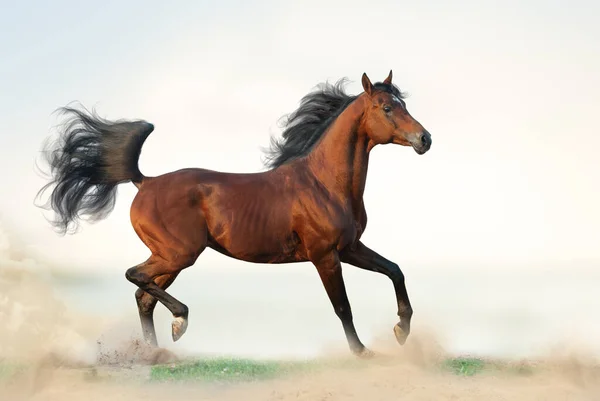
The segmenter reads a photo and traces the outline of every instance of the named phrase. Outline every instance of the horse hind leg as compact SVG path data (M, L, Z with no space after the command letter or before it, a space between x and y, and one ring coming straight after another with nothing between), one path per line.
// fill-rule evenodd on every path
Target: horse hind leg
M168 293L164 289L166 283L157 284L157 278L165 276L176 276L182 270L192 265L196 259L177 262L168 261L154 255L152 255L147 261L131 268L126 271L126 279L138 286L143 291L163 304L172 314L174 318L172 325L172 335L173 341L179 340L186 330L188 321L188 307ZM146 313L141 317L143 329L151 329L151 334L147 338L152 342L152 336L156 338L153 321ZM151 303L155 301L150 301L147 310L142 309L143 313L149 311Z
M156 347L158 346L156 333L154 323L153 315L158 299L146 292L140 288L135 292L135 296L142 328L144 338L146 342L152 346ZM158 277L154 280L156 285L165 290L172 284L177 276L177 274L166 274Z
M143 215L139 214L138 208L134 206L134 215L133 224L137 234L152 252L150 258L144 262L127 270L125 275L127 279L139 288L136 297L142 325L146 338L152 343L156 343L156 336L152 317L152 313L157 301L162 303L173 314L172 333L173 341L179 340L186 330L188 321L188 307L168 293L166 289L175 279L182 270L193 265L198 257L207 246L207 228L203 216L195 210L185 209L179 209L176 214L170 213L161 214L156 210L146 209Z
M186 330L188 319L188 307L167 292L166 288L171 284L182 270L193 265L199 256L207 246L208 232L206 221L196 198L190 199L190 186L175 179L166 182L158 178L142 186L131 205L130 217L133 228L140 239L151 252L151 256L144 262L127 270L125 277L147 295L137 291L138 306L143 330L149 332L149 341L157 341L152 339L155 335L152 314L156 301L160 302L173 314L172 333L173 341L179 340ZM167 191L168 195L162 196L159 190Z

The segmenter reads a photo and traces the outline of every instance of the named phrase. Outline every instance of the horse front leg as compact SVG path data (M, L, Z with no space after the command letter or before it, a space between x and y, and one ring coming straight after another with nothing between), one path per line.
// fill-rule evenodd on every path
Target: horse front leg
M342 270L339 258L338 253L334 251L312 262L316 267L323 284L336 314L341 321L350 349L356 355L360 357L369 357L374 354L365 347L358 337L353 321L353 317L342 274Z
M340 253L340 259L341 261L363 269L383 274L390 278L394 286L397 301L398 311L400 322L394 326L394 333L399 344L404 345L410 332L411 320L413 312L410 302L405 284L405 277L401 270L397 264L388 260L374 251L370 249L361 242L359 242L355 250L347 249Z

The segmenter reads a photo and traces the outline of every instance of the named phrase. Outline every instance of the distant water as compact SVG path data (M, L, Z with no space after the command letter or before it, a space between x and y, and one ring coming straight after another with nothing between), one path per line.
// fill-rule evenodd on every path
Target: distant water
M548 269L506 270L427 269L405 268L408 289L415 312L413 319L414 330L431 329L448 352L495 356L520 357L533 356L557 344L573 343L584 344L587 350L600 356L600 271L596 268L579 266ZM170 293L188 305L190 312L188 333L174 345L170 337L170 313L159 303L155 316L159 342L168 348L193 353L233 354L260 357L280 357L313 356L329 346L345 346L345 337L315 270L309 264L269 267L248 264L246 268L210 268L195 266L185 271L169 289ZM387 277L345 266L344 274L358 333L367 346L375 336L388 335L393 338L392 327L397 322L394 289ZM139 323L134 298L135 287L126 281L122 273L111 273L98 278L74 281L62 280L57 282L57 294L74 307L84 307L91 312L113 317L139 334Z

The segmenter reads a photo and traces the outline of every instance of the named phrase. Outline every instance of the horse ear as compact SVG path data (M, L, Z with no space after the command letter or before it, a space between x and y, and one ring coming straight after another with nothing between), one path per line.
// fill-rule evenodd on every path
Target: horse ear
M383 82L384 84L389 85L392 83L392 71L391 69L388 76Z
M373 90L373 86L370 80L366 74L367 73L363 73L362 78L362 83L364 91L370 96L371 96Z

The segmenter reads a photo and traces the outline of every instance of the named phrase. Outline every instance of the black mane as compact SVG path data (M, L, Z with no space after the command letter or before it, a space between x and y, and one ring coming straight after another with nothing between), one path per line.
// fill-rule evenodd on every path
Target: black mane
M297 110L285 117L283 125L284 129L281 139L271 138L271 145L269 149L265 150L266 156L265 166L271 168L276 168L293 160L307 155L323 135L329 126L359 95L347 95L344 90L347 79L343 78L334 84L326 82L318 85L317 89L303 97ZM395 86L377 82L373 85L374 89L387 92L403 98L402 92Z

